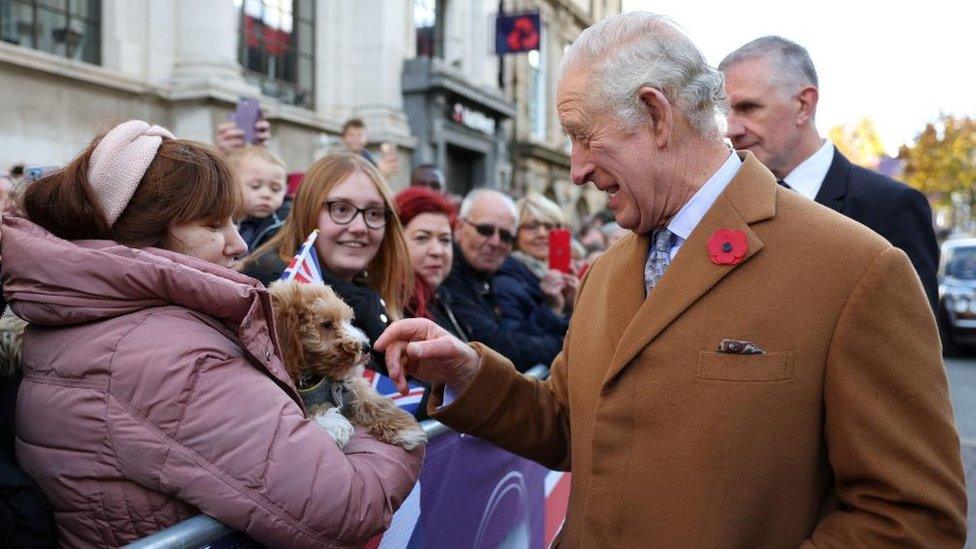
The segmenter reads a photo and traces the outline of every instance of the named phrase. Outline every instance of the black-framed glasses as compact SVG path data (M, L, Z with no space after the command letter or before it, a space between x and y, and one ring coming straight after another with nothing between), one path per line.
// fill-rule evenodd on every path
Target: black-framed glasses
M542 222L538 221L533 221L524 224L520 226L520 230L523 229L528 231L533 232L537 230L541 227L545 229L548 232L554 229L558 229L562 227L559 223Z
M501 241L507 244L513 244L516 240L515 235L507 229L499 228L494 225L486 223L476 224L462 218L462 221L472 226L480 236L490 238L497 232Z
M366 226L373 229L379 229L384 227L388 220L391 212L388 208L381 206L375 206L364 208L360 208L348 202L336 200L338 201L327 201L326 206L330 217L336 224L345 225L351 223L357 215L361 213Z

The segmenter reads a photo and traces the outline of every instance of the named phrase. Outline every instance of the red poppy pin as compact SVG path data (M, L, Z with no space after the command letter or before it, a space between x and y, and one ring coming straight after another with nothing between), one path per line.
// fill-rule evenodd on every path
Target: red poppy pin
M740 263L746 255L748 251L748 243L746 235L741 230L727 229L718 229L712 236L708 243L708 250L712 263L719 265L734 265Z

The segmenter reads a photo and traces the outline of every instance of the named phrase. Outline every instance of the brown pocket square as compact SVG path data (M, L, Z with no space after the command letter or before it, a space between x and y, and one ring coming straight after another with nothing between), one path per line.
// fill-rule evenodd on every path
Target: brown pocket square
M727 338L722 340L718 347L717 352L731 354L763 354L766 352L756 344L749 341L729 339Z

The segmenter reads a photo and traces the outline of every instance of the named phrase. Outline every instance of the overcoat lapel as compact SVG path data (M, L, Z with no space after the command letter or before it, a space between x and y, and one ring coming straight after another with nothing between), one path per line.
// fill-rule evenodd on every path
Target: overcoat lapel
M742 167L683 245L648 299L636 304L636 314L621 316L625 324L622 333L603 383L609 383L648 345L676 319L724 278L750 261L762 249L763 243L749 225L774 217L775 213L776 179L748 152ZM707 250L707 243L718 229L730 229L742 231L747 236L748 250L746 257L737 265L717 265L712 262ZM635 248L631 255L646 259L648 236L633 240L645 246L642 251ZM643 297L643 264L638 271L639 296ZM626 284L631 285L633 276L628 272Z

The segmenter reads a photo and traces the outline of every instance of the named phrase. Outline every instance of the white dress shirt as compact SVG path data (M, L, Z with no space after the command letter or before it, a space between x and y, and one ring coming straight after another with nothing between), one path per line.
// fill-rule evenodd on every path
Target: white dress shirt
M700 222L718 197L738 172L742 164L738 155L732 152L729 157L670 221L667 227L675 236L675 240L669 252L670 258L673 260L680 248Z
M832 162L834 154L834 146L829 139L825 139L822 147L792 170L783 180L796 192L812 200L816 197Z

